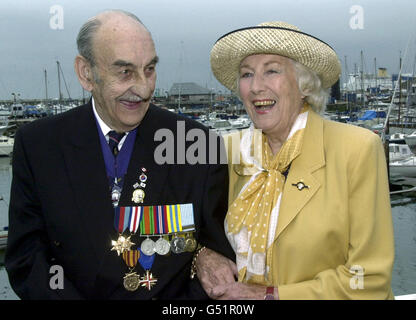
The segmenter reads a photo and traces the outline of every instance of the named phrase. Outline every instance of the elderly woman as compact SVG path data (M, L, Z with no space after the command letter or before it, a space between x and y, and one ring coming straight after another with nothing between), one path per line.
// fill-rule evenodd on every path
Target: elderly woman
M239 95L254 125L241 135L228 136L230 186L229 191L229 209L225 222L227 236L236 254L238 281L230 281L230 277L217 282L201 275L201 282L212 298L227 299L393 299L390 282L394 258L394 242L386 163L380 138L368 130L327 120L318 114L324 110L329 88L338 80L341 70L337 55L329 45L289 24L277 21L230 32L216 42L211 53L211 65L215 76L224 86Z

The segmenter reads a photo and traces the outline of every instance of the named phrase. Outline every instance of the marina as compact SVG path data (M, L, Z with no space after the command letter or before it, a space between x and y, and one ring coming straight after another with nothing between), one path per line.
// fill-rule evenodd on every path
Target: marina
M401 300L416 299L416 249L416 205L416 168L411 161L414 157L412 151L403 144L403 139L412 131L397 128L392 131L398 131L400 135L393 133L391 138L396 139L391 145L389 151L390 161L390 172L391 182L395 187L391 194L391 200L394 228L396 257L393 271L392 288L397 299ZM9 284L7 274L3 266L5 250L7 243L8 207L8 201L10 197L10 188L12 173L10 161L10 156L1 156L0 161L0 300L14 300L18 299ZM197 118L200 122L208 126L219 134L223 134L248 127L250 123L246 115L242 115L229 120L221 119L218 114L212 113L205 117ZM13 135L13 130L9 130L8 134Z
M370 85L359 95L356 90L352 91L348 89L349 84L340 92L342 99L337 101L332 97L323 116L328 119L363 127L379 135L386 146L386 160L389 165L390 191L395 237L396 257L393 272L392 289L397 299L416 299L416 217L416 87L413 77L408 77L406 84L409 90L402 92L406 98L395 100L394 82L392 81L389 88L381 93L381 81L377 90L373 90ZM10 287L3 265L5 249L7 248L8 220L7 212L12 172L11 161L15 133L18 128L37 119L67 111L85 102L85 97L82 101L68 100L53 101L49 100L17 101L4 102L1 106L0 121L0 299L18 299ZM175 83L165 97L155 94L153 101L157 106L193 119L220 135L224 135L247 128L251 125L251 121L240 102L234 95L214 92L203 88L194 83ZM384 85L391 83L385 79ZM357 77L350 78L357 82ZM373 91L379 92L372 95Z

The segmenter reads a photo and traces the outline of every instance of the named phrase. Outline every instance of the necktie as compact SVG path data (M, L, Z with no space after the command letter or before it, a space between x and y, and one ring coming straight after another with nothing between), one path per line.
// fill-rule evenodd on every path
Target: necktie
M115 157L116 157L119 151L118 149L118 145L120 141L121 141L125 134L126 133L118 133L115 131L111 131L108 133L109 139L109 145L110 149Z

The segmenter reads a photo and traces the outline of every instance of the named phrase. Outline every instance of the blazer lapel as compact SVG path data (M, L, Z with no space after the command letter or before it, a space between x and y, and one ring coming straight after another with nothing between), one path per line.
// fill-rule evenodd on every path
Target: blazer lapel
M97 259L101 260L104 247L108 247L111 242L111 236L110 232L113 222L113 211L109 193L109 187L96 124L91 103L81 106L79 116L75 122L70 124L73 126L70 137L62 137L63 143L63 149L65 165L67 169L68 175L75 197L76 204L79 210L77 211L78 217L77 221L80 228L84 228L86 236L92 244L96 254Z
M293 220L316 193L320 186L320 182L314 177L313 173L317 170L325 165L325 160L323 144L323 121L321 117L314 112L310 110L307 124L305 130L304 139L301 153L298 158L293 161L284 187L279 213L278 225L275 237L276 240L283 231ZM300 190L297 188L299 181L308 187Z

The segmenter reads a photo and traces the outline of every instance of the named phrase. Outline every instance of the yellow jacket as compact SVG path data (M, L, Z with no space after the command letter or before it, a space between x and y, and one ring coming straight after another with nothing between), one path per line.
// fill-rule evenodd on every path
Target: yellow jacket
M280 299L394 299L391 289L391 280L394 257L394 241L386 162L380 138L368 130L353 126L326 120L310 110L305 132L301 155L292 162L283 191L274 246L274 259L272 263L272 282L278 289ZM239 176L235 170L235 165L229 163L230 178L229 203L230 205L251 176ZM300 190L295 186L299 181L309 187Z

